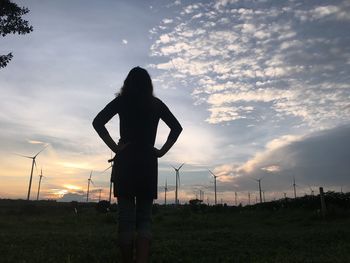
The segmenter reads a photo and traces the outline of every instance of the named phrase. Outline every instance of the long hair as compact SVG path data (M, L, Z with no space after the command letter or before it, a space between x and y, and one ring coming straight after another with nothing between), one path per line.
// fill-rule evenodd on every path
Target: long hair
M117 95L125 98L132 101L134 100L139 101L146 101L153 98L153 87L151 78L148 72L144 69L140 67L133 67L128 74L120 91Z

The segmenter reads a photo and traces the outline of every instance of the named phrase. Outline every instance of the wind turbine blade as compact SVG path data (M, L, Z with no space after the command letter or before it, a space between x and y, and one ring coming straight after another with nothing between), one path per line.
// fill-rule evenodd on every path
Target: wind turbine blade
M33 157L28 156L15 153L12 153L15 155L27 158L33 159Z
M210 169L209 171L215 178L216 176Z
M91 184L95 186L94 182L90 179Z
M47 145L35 155L34 158L36 157L44 150L49 146Z
M89 179L91 180L92 174L92 170L91 170Z
M177 170L172 164L171 166L173 169Z
M34 165L36 170L37 175L38 173L38 172L35 158L33 158Z
M110 166L106 168L106 169L101 172L102 173L106 172L108 170L113 166L111 164Z
M180 167L177 169L180 170L185 163L182 163Z

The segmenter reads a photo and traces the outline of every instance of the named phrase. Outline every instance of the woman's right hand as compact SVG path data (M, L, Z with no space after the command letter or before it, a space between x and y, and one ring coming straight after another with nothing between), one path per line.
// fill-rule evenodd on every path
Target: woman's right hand
M117 147L114 152L115 152L116 156L117 155L125 149L130 143L131 142L125 143L119 142L117 145Z
M156 157L159 158L163 156L164 155L161 150L158 149L154 147L153 150Z

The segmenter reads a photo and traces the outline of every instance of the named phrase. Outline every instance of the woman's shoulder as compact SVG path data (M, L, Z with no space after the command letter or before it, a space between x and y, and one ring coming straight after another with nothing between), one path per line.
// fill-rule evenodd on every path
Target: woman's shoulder
M165 104L161 99L157 97L153 97L153 103L159 107L161 107L165 105Z
M167 109L167 107L165 103L160 99L158 97L154 97L154 104L153 104L157 110L158 112L162 112Z

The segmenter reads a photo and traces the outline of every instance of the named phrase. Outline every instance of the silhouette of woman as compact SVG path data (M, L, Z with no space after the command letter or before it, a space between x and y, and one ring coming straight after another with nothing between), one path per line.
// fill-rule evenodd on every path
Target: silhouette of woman
M146 70L136 66L129 73L120 92L93 120L93 127L105 143L116 155L114 159L115 187L115 195L118 200L118 237L119 245L124 262L132 262L135 225L137 234L136 242L136 262L147 262L148 260L152 236L151 227L151 216L153 200L157 198L158 158L166 154L176 141L182 130L181 125L164 103L153 95L153 87L151 78ZM170 128L170 132L166 142L159 150L154 147L159 119L163 120ZM117 145L104 126L115 114L119 114L120 124L120 139Z

